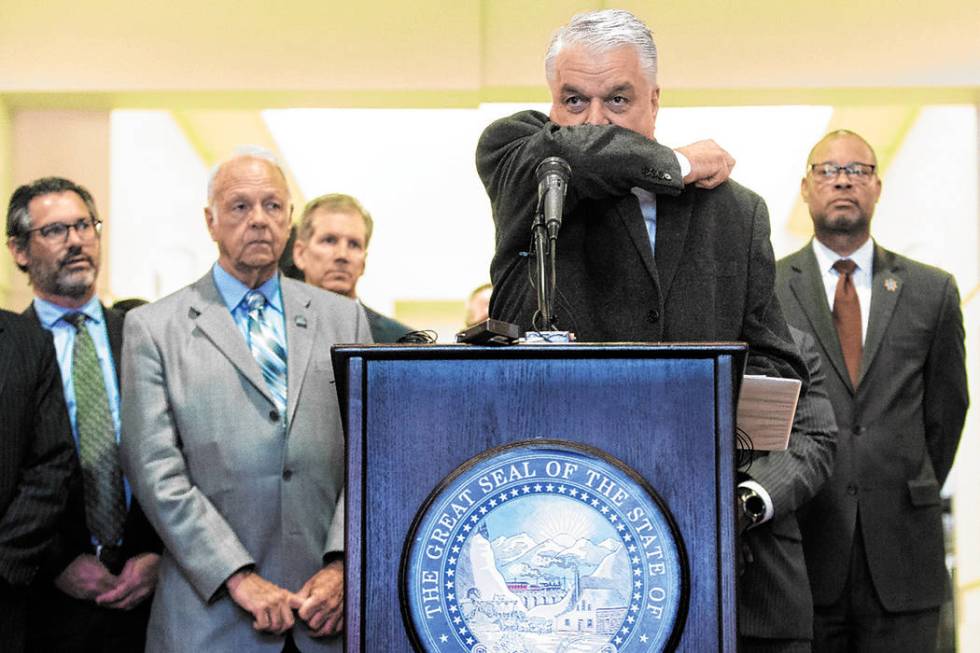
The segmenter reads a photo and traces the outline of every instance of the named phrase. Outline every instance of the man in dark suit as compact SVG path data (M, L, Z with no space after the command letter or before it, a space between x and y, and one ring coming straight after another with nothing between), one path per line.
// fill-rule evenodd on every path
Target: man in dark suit
M326 194L309 201L304 209L293 246L293 262L303 273L305 282L357 300L356 286L365 269L368 247L373 231L373 219L356 198L342 194ZM374 343L394 343L414 329L364 306Z
M53 345L49 335L39 331L27 318L0 310L0 644L6 653L19 653L25 650L27 627L27 588L34 580L46 551L62 518L68 500L69 482L77 466Z
M122 341L122 315L103 306L94 292L100 263L101 225L93 199L86 189L64 178L49 177L19 187L11 197L7 218L8 246L19 268L28 273L36 297L26 313L37 326L52 333L60 367L69 421L79 450L82 472L73 479L68 510L46 566L47 577L34 591L29 647L39 651L143 651L150 596L155 588L161 543L132 496L117 459L120 430L118 374Z
M649 29L631 13L614 9L576 15L554 38L544 61L553 102L550 117L530 110L496 122L486 129L476 151L477 168L491 201L496 228L496 252L490 269L494 288L489 315L529 330L549 328L536 322L536 292L530 280L527 252L537 198L536 166L547 157L560 156L570 164L571 174L557 246L557 324L584 341L748 341L750 372L807 380L807 368L789 333L774 295L774 266L766 206L759 196L727 179L733 160L713 143L700 143L674 152L652 140L660 100L656 77L656 51ZM770 466L762 484L749 475L738 488L740 513L757 525L790 509L784 486L800 487L816 482L824 448L816 446L798 466ZM785 593L806 593L805 587L779 587ZM774 483L775 499L768 495L767 483Z
M870 223L881 189L873 150L857 133L838 131L827 135L812 149L800 188L813 220L815 238L810 244L779 262L777 292L790 323L815 335L828 374L827 388L840 431L834 475L801 515L804 550L815 603L815 651L885 650L921 652L935 650L939 608L947 588L939 493L952 465L968 406L962 318L955 281L950 274L883 249L870 238Z
M747 341L751 347L749 369L754 373L806 378L806 370L792 341L773 294L774 267L766 205L756 194L726 179L734 160L712 143L699 143L674 152L652 140L659 103L654 42L648 28L628 11L606 10L577 15L555 37L544 62L553 101L550 117L529 110L490 124L481 137L476 154L477 168L491 201L496 228L496 250L491 266L492 294L490 317L518 324L523 331L549 328L535 322L536 292L530 279L528 251L537 196L536 167L545 157L562 156L572 168L557 247L557 325L576 334L579 341Z
M810 379L809 388L800 396L788 450L764 453L753 460L747 472L752 481L762 486L772 500L771 518L743 532L743 570L739 579L739 650L743 653L765 652L808 653L811 649L813 609L796 511L812 498L829 477L833 466L837 431L832 408L825 387L825 374L815 342L811 335L790 326L791 334L807 365Z

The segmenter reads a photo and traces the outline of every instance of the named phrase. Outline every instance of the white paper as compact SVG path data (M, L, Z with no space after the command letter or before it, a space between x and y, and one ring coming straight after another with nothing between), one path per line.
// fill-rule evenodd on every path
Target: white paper
M745 433L751 440L752 449L760 451L778 451L787 449L801 386L801 380L751 375L747 375L743 377L736 418L737 428Z

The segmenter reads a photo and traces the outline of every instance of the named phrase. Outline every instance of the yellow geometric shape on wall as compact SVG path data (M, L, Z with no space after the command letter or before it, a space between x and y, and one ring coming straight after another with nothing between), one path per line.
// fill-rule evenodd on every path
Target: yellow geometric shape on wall
M825 133L840 129L847 129L860 135L871 144L877 156L879 176L884 180L889 166L921 112L918 107L898 106L849 106L847 107L835 107ZM798 197L793 208L786 228L791 235L807 240L812 234L812 224L806 204ZM805 162L799 162L802 171Z
M236 148L243 145L254 145L262 147L274 153L286 166L285 170L294 208L294 220L305 205L305 199L289 167L267 127L259 110L176 110L172 112L173 117L204 164L209 169L217 163L231 155Z

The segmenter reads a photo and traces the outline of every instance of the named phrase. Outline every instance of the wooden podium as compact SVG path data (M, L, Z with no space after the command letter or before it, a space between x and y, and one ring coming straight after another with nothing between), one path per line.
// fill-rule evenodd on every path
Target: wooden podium
M415 521L430 494L460 466L485 451L517 441L558 440L598 449L634 470L662 500L672 518L684 554L684 587L679 624L668 648L692 652L736 650L735 525L733 505L735 396L748 348L736 343L655 345L623 344L519 345L499 348L462 345L378 345L334 347L333 354L338 393L347 434L346 559L346 652L413 651L402 585L407 542Z

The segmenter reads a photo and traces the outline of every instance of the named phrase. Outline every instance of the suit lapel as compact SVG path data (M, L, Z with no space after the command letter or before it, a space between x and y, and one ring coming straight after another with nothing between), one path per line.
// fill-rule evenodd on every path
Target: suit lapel
M43 326L40 321L35 309L33 301L27 307L21 314L35 321L38 326Z
M106 329L110 345L117 381L120 377L121 354L123 331L124 315L119 312L102 305L103 314L106 324Z
M853 395L854 389L847 370L839 340L827 300L821 272L812 249L812 244L808 244L793 257L791 264L795 274L789 280L790 287L800 307L806 315L814 334L827 354L832 366L844 385Z
M301 286L289 283L282 279L282 293L286 326L287 342L287 373L288 377L287 404L288 423L291 423L295 412L303 381L310 363L313 346L318 327L316 311L311 310L311 299Z
M649 237L639 206L639 202L635 195L630 194L615 203L615 208L648 273L652 279L656 287L660 287L660 281L650 244ZM658 220L658 239L659 237L659 218Z
M6 318L0 316L0 364L4 364L4 367L9 367L10 363L9 358L9 351L8 338L4 335ZM6 374L0 376L0 396L2 396Z
M248 348L242 335L215 287L210 272L193 285L195 292L190 304L189 318L194 320L197 327L243 376L273 404L273 399L268 389L259 367Z
M662 297L668 297L670 288L681 261L688 231L692 216L695 193L687 192L675 197L662 194L657 195L657 206L655 252L655 260L661 288Z
M904 285L904 280L901 267L897 262L893 254L875 245L874 254L871 299L869 313L868 330L865 339L859 383L870 367L879 349Z

